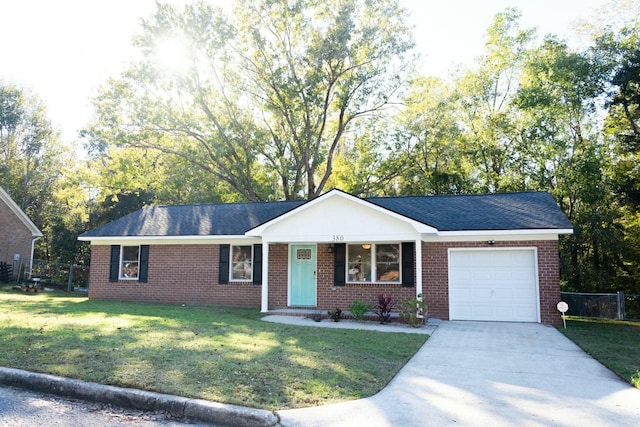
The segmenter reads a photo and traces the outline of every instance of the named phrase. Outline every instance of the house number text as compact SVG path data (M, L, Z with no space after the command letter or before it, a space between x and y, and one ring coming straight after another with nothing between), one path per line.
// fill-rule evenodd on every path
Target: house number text
M332 235L332 241L337 242L344 241L344 236L342 235Z

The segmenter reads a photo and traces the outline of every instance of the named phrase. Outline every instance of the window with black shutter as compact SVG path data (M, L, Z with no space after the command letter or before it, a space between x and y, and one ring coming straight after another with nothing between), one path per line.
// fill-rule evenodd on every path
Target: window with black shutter
M112 282L117 282L119 277L120 253L120 245L112 245L111 248L110 260L109 281Z
M412 287L415 285L414 272L414 257L415 247L413 242L402 242L402 286L407 287Z
M346 280L346 243L334 244L334 280L335 286L345 286Z
M229 271L230 249L230 245L226 244L222 244L224 245L220 245L219 258L219 284L229 284Z
M147 282L148 278L149 251L149 245L140 245L140 254L139 258L140 260L139 271L138 282Z
M262 244L255 244L253 247L253 284L257 285L262 283Z

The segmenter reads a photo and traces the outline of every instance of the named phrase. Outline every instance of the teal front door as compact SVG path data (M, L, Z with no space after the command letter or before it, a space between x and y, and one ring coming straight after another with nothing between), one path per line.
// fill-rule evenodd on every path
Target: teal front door
M316 306L316 253L317 249L316 245L291 245L290 248L290 306Z

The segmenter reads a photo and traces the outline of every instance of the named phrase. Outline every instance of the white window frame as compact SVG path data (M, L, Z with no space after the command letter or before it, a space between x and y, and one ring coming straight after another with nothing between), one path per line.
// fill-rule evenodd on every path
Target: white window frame
M120 248L119 271L119 280L128 280L135 281L139 280L140 268L140 245L121 245ZM125 248L133 248L133 247L137 248L137 259L135 260L124 259ZM132 276L124 274L125 270L125 263L134 263L135 261L136 267L136 272L135 276Z
M229 281L236 282L252 282L253 280L254 249L254 245L231 245L229 253ZM234 265L239 265L243 264L246 265L248 261L234 261L233 258L234 252L234 248L241 248L243 247L249 247L251 251L250 259L248 262L249 270L249 278L234 278Z
M347 278L346 283L370 283L393 284L402 284L402 244L399 242L390 242L388 243L347 243L346 248L346 259L345 265ZM396 245L398 248L398 281L377 281L377 265L376 254L378 245ZM350 263L349 250L350 246L362 246L365 245L370 245L370 257L369 262L371 270L371 280L352 280L353 274L350 274Z

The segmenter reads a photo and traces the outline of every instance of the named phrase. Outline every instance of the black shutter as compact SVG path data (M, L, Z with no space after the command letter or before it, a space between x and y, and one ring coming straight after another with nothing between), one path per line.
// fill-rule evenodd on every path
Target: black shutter
M414 242L402 242L402 287L413 287L415 282L414 279Z
M253 247L253 284L257 285L262 283L262 244L255 244Z
M109 279L110 282L117 282L119 277L120 250L120 245L112 245L111 248L110 262Z
M346 280L346 243L334 244L334 276L335 286L345 286Z
M229 284L229 267L230 249L230 245L226 244L220 245L219 268L219 284Z
M140 259L139 274L138 281L141 282L147 282L148 278L148 274L149 252L149 245L141 245L140 248L140 255L139 253Z

